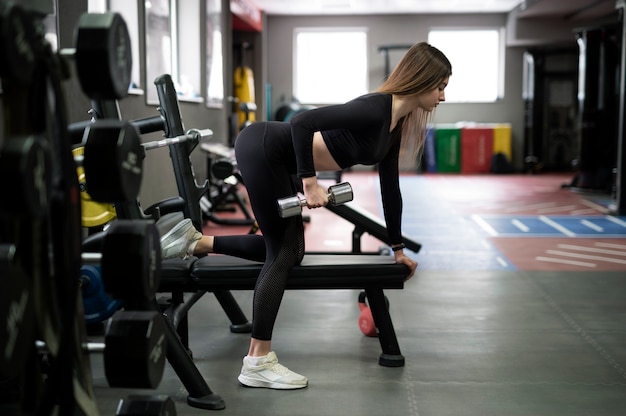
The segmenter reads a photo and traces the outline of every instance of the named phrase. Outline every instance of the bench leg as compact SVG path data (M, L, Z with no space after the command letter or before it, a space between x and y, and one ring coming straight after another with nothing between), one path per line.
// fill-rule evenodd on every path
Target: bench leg
M167 359L188 392L187 403L192 407L211 410L220 410L225 408L225 403L223 399L212 391L200 373L174 330L166 320Z
M379 365L390 367L400 367L404 366L405 362L404 356L401 354L395 331L393 325L388 309L383 290L379 288L366 288L365 290L369 306L376 326L378 330L378 336L382 350L379 360Z
M169 363L176 373L189 394L187 398L187 403L192 407L210 410L220 410L225 408L225 403L222 397L212 391L205 380L200 373L169 319L162 315L159 316L165 321L165 334L167 346L166 351L166 357ZM150 306L154 310L159 311L158 303L155 299Z
M233 333L250 333L252 329L252 325L248 320L229 290L224 290L222 291L215 291L214 294L220 304L230 320L231 320L230 331Z
M193 354L189 348L189 339L188 312L191 308L206 292L202 291L194 293L185 301L183 292L173 291L171 298L160 301L159 306L162 313L176 331L182 343L186 349L189 355Z

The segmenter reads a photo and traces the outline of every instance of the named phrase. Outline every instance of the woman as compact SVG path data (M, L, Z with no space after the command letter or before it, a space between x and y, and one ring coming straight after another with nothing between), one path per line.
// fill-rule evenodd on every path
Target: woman
M252 334L248 354L244 359L239 381L246 386L280 389L295 389L307 387L307 379L281 365L271 347L272 332L284 291L289 270L301 262L304 254L304 228L301 216L280 218L276 200L296 194L293 175L301 179L308 208L317 208L328 204L327 189L317 182L317 171L337 171L357 164L378 165L384 214L393 252L396 262L406 264L410 270L409 278L414 274L417 263L404 254L401 233L402 200L400 191L398 162L402 144L410 140L417 141L418 152L423 148L426 124L431 113L445 98L444 91L451 73L451 64L440 51L426 43L417 43L408 51L378 90L341 105L326 106L301 113L289 122L258 122L242 130L236 141L235 153L255 217L262 234L221 237L202 236L190 227L190 221L174 230L169 238L164 236L163 249L184 255L214 252L264 261L254 292Z

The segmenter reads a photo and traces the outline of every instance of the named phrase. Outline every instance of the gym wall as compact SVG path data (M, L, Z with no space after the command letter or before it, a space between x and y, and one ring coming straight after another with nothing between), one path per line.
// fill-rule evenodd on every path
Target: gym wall
M168 148L151 150L146 157L140 195L141 204L146 207L153 203L178 194ZM181 116L186 129L195 128L203 129L209 128L215 133L211 141L224 143L228 135L227 124L228 108L226 102L223 108L209 108L203 103L180 101ZM144 94L127 96L119 102L121 115L125 119L138 119L158 115L157 105L146 105L145 89L154 87L153 80L146 79L146 70L143 1L138 0L139 54L141 62L133 62L133 65L140 65L141 83L144 89ZM87 0L58 0L58 18L59 44L60 48L72 48L74 41L74 29L81 14L87 11ZM67 103L70 122L88 120L90 105L88 98L84 96L76 77L72 77L65 85L68 99ZM223 51L230 51L231 21L226 16L229 9L229 0L222 0ZM206 177L206 155L199 147L191 154L196 176L199 183ZM230 71L224 71L224 96L232 95ZM162 137L161 132L142 136L142 141L154 140ZM201 68L202 91L205 91L205 68ZM200 19L205 16L203 0L197 14ZM224 65L229 68L231 57L225 52ZM202 38L201 51L206 50L202 34L197 34ZM204 29L205 25L202 21L200 27ZM199 62L205 62L204 57Z
M512 145L513 163L518 170L523 166L524 150L524 103L522 98L523 76L523 52L530 47L547 47L557 45L577 48L574 27L584 24L579 21L564 22L558 19L517 19L516 12L508 14L421 15L341 16L309 16L305 17L283 16L267 16L267 42L269 46L266 53L268 82L272 87L273 107L280 105L280 97L292 97L293 74L292 69L294 29L304 27L367 27L368 33L370 90L374 90L382 82L384 75L384 57L376 50L380 45L399 44L410 44L420 41L426 41L430 28L465 28L504 27L506 32L504 98L494 103L459 104L446 103L438 107L435 116L435 123L452 123L464 121L483 123L510 123L512 127ZM454 62L452 62L453 75L450 81L454 82ZM320 64L332 65L332 61ZM303 103L320 105L324 103Z
M509 14L469 15L392 15L370 16L264 16L263 33L256 37L254 53L258 111L259 119L265 118L265 84L272 85L272 108L276 109L281 97L292 97L292 78L293 30L297 27L367 27L369 32L369 57L370 89L375 89L384 77L384 58L377 50L378 45L398 43L411 43L426 39L430 27L506 27L507 45L505 53L505 96L500 102L485 104L458 104L446 103L438 108L434 118L436 123L452 123L460 121L510 123L512 127L512 145L513 163L518 170L523 166L524 116L524 105L522 97L522 84L523 53L530 46L553 42L568 43L575 47L575 35L559 22L541 21L530 30L528 18L524 21L525 33L515 27L515 18ZM140 197L143 204L147 205L177 193L167 150L152 151L145 162L145 172ZM180 102L185 128L211 128L214 132L213 142L226 143L228 139L228 103L221 109L209 109L202 103ZM59 47L72 47L75 26L79 16L87 10L87 0L58 0ZM232 96L232 78L233 58L230 52L233 44L232 23L229 11L230 0L222 0L222 13L225 97ZM157 106L146 104L145 95L132 95L119 102L122 116L128 120L156 115ZM89 103L74 79L67 83L70 122L86 120ZM152 80L145 80L145 50L143 1L137 0L139 15L139 35L140 61L143 86L152 86ZM206 174L206 157L198 148L192 156L197 177L200 181ZM159 136L152 135L142 140L153 140ZM201 19L204 14L200 9L197 16ZM201 79L205 80L204 67ZM200 50L206 50L203 42ZM205 6L201 0L201 9Z

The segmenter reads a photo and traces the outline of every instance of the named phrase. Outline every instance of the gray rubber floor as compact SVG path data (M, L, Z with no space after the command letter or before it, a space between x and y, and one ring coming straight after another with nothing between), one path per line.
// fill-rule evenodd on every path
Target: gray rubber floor
M190 310L190 343L196 365L212 390L223 398L227 407L222 410L200 410L186 404L187 392L168 363L162 383L156 390L131 390L111 389L107 385L100 356L92 356L93 374L101 415L114 415L119 399L130 394L165 394L174 399L178 415L326 415L495 416L624 415L626 402L626 272L420 271L402 290L389 290L390 310L406 364L403 368L388 368L377 365L380 347L377 339L363 336L357 325L359 311L356 291L291 291L286 293L277 324L273 344L282 364L309 377L310 387L297 391L277 391L242 387L237 381L243 355L247 352L248 335L230 333L228 319L212 294L207 294ZM250 317L251 292L233 292L244 311Z
M626 231L605 241L612 242L613 257L588 268L563 263L536 263L536 256L542 256L546 239L518 235L493 238L474 225L471 214L509 213L539 215L549 201L551 210L563 206L577 215L584 211L591 219L602 214L599 204L591 204L582 196L560 187L567 177L517 176L406 176L402 181L405 210L404 228L424 245L415 258L421 263L416 276L401 290L386 291L400 347L407 363L402 368L388 368L377 365L381 349L377 339L365 337L358 328L358 291L290 291L285 294L272 342L281 363L309 378L309 388L297 391L277 391L242 387L236 379L249 343L248 334L231 334L227 317L214 296L209 293L190 309L189 333L194 362L211 389L225 401L224 410L199 410L186 404L187 391L168 363L160 388L151 391L108 389L99 355L92 356L98 403L102 415L114 415L119 399L133 393L164 394L174 399L178 415L366 416L375 415L438 416L620 416L626 415L626 250ZM306 233L308 249L349 248L352 224L343 224L325 210L317 210ZM375 198L378 180L376 175L347 174L345 178L355 186L355 204L381 214ZM249 318L252 292L234 292L235 297ZM590 237L578 238L564 237L567 244L589 245ZM379 242L365 242L365 247L377 249ZM206 228L206 233L235 231Z

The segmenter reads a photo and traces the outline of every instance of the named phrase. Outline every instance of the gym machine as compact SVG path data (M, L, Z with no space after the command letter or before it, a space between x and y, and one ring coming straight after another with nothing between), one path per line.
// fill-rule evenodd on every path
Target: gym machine
M625 81L619 76L620 66L620 51L623 38L621 27L610 25L605 27L586 28L577 34L580 55L579 68L580 72L578 90L579 153L576 165L577 174L571 185L577 188L608 193L614 193L615 173L617 162L619 106L619 85Z
M626 42L624 42L624 33L626 33L626 20L625 16L626 10L626 1L622 0L617 0L616 5L619 12L620 20L619 18L620 29L622 33L622 42L620 46L620 72L619 76L621 81L619 87L618 139L617 150L617 171L615 185L615 201L610 206L611 211L617 215L626 215L626 144L625 140L626 132L626 82L622 81L626 79Z
M234 149L221 144L213 143L201 143L200 148L207 153L207 176L209 184L206 194L201 197L200 202L203 218L216 224L221 225L249 226L254 227L255 221L240 192L239 185L243 184L243 180L237 169L234 153ZM238 208L245 218L222 218L218 213L227 211L235 212Z

